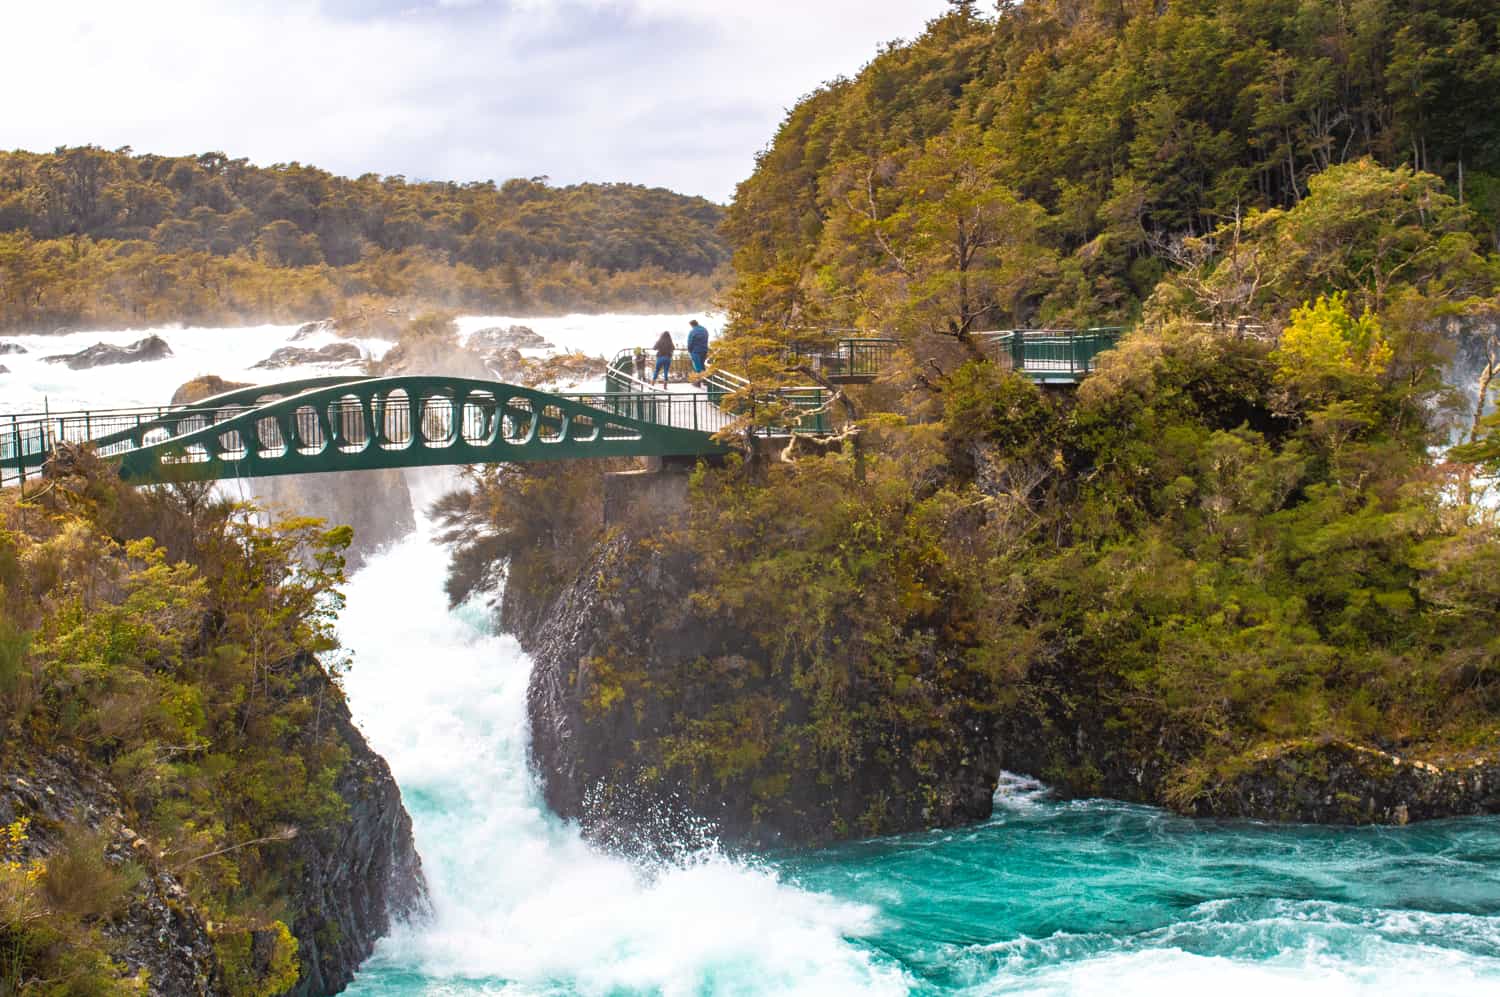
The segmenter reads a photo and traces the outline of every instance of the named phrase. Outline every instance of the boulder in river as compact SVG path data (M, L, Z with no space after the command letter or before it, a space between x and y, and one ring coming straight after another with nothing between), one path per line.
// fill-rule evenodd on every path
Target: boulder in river
M248 382L230 382L216 375L203 375L185 383L176 389L170 401L172 405L188 404L228 392L251 386Z
M338 329L337 321L331 317L322 320L306 323L299 327L292 337L292 341L301 341L320 333L337 333Z
M553 346L543 337L527 326L513 325L507 328L493 327L481 329L472 334L468 341L469 348L476 350L532 349L549 349Z
M5 374L10 372L9 368L3 365L0 365L0 374Z
M22 355L28 352L25 348L16 343L4 342L0 342L0 355Z
M49 363L65 363L70 369L81 370L110 365L154 361L173 356L167 341L158 336L152 335L126 346L100 343L74 354L49 356L42 359Z
M282 347L277 349L267 358L254 365L254 369L276 369L301 365L331 365L346 366L362 363L364 358L361 349L353 343L338 342L316 349L296 347Z

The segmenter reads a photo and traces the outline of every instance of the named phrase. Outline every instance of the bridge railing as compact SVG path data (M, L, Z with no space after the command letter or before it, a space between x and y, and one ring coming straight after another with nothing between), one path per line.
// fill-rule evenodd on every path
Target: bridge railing
M1124 331L1123 327L1096 327L1082 330L1008 330L976 332L971 335L983 344L993 360L1011 369L1024 372L1036 380L1075 381L1097 369L1098 355L1115 347Z
M892 363L899 344L895 339L879 337L850 337L840 339L832 345L800 343L792 345L788 351L788 363L793 366L809 366L831 380L872 380Z
M774 405L780 410L789 407L805 414L797 417L790 425L774 427L777 431L801 433L822 433L828 431L829 420L826 413L827 393L821 386L811 385L777 389L748 401L752 414L757 407ZM619 352L607 367L606 390L609 396L645 394L649 396L696 397L685 393L660 391L636 377L633 350ZM702 396L717 408L731 395L745 391L752 386L749 380L731 371L711 365L696 381L703 387ZM677 351L673 363L673 370L690 363L686 351ZM709 431L718 432L733 422L738 415L722 413L719 427ZM651 412L650 406L643 406L642 411ZM654 364L654 354L647 357Z

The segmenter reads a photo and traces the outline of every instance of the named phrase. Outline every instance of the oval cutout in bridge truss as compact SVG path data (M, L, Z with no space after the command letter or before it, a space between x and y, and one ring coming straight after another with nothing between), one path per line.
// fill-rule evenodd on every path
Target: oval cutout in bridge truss
M363 402L357 396L351 394L340 397L328 405L329 424L333 428L335 440L340 451L346 453L359 453L366 449L370 441L370 435Z
M637 441L643 437L639 430L611 422L605 425L602 435L603 439L613 441Z
M274 417L266 416L257 420L255 426L255 432L259 445L259 456L263 458L274 458L283 456L287 450L287 443L283 435L280 424Z
M410 398L404 389L396 388L377 401L377 415L382 427L382 448L388 450L402 450L412 443L412 434Z
M476 391L469 394L464 404L462 424L462 434L464 441L472 445L483 445L492 441L499 409L499 402L491 392Z
M530 442L535 432L536 416L530 398L512 397L505 403L504 426L504 438L507 443L519 445Z
M452 445L455 437L455 422L454 401L450 396L429 396L422 400L421 417L421 434L425 446L439 448Z
M301 405L293 413L298 443L298 452L305 455L316 455L326 450L327 443L316 409L310 405Z
M218 436L221 460L237 461L243 459L248 455L248 451L244 444L242 433L238 430L231 430Z
M538 428L538 437L542 443L556 443L562 441L567 425L566 418L559 406L550 404L544 406L540 412Z
M573 442L584 443L593 442L599 438L600 430L598 425L592 415L581 414L571 417L569 437Z

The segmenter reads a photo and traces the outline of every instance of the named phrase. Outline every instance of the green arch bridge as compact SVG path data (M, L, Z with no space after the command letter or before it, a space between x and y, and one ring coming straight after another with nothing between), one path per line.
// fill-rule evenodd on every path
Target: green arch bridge
M636 378L631 354L623 353L609 366L603 393L557 393L498 382L434 376L327 377L246 388L177 406L0 416L0 486L40 473L62 444L89 446L100 456L117 462L123 479L142 484L388 468L609 457L697 457L728 453L729 447L715 437L737 418L721 404L731 394L743 399L751 392L747 380L716 368L691 391L657 391ZM984 334L1001 346L994 358L1044 383L1074 383L1093 369L1097 354L1115 343L1119 330L1090 330L1083 333L1017 332ZM894 357L896 343L881 339L844 339L819 349L798 351L788 358L832 384L867 383ZM781 422L770 433L824 433L828 395L822 386L786 389L750 398L751 404L775 404ZM688 370L685 355L673 369Z

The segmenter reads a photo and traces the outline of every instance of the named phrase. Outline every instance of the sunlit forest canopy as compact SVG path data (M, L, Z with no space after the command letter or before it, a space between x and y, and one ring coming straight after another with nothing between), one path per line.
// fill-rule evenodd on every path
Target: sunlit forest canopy
M708 200L630 184L550 185L545 177L468 183L412 182L401 176L344 178L298 163L259 167L217 152L175 158L79 146L50 153L0 152L0 324L11 328L156 320L318 317L352 297L419 299L425 304L518 311L704 302L728 252L717 233L723 210Z
M856 76L832 82L796 106L739 191L726 224L739 277L734 309L744 322L810 326L833 324L976 328L1131 320L1167 271L1199 263L1215 245L1194 244L1257 212L1298 207L1321 172L1361 160L1440 175L1450 196L1469 211L1474 237L1492 249L1500 238L1500 122L1492 103L1500 77L1500 6L1481 0L1175 0L1032 0L999 4L960 3L912 44L887 48Z

